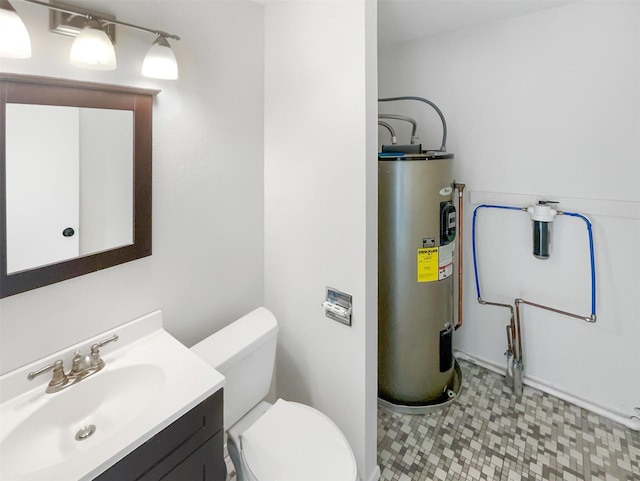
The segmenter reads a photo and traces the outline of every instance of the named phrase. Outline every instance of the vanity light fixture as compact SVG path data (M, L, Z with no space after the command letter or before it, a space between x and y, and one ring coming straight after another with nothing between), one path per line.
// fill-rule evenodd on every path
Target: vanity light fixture
M147 53L143 62L142 69L142 75L147 77L163 79L178 79L178 69L175 55L166 37L160 34L156 39Z
M11 58L31 58L31 44L29 34L24 23L8 0L0 0L0 57Z
M69 58L72 65L79 67L100 70L112 70L116 69L116 59L114 47L109 37L102 27L101 23L93 19L89 19L86 23L84 27L76 37L72 45Z
M46 7L50 10L50 31L76 37L73 43L70 54L70 63L75 66L92 69L111 70L115 69L117 64L114 47L115 26L118 25L155 34L156 38L143 62L142 74L148 77L162 79L178 79L178 67L176 58L167 39L181 40L179 36L158 30L117 20L113 17L77 7L56 2L49 3L38 0L19 0L24 2ZM27 30L8 0L0 0L0 57L27 58L31 56L30 40ZM22 28L20 35L5 27L6 18L16 18ZM24 47L26 38L28 49ZM23 52L21 55L11 52Z

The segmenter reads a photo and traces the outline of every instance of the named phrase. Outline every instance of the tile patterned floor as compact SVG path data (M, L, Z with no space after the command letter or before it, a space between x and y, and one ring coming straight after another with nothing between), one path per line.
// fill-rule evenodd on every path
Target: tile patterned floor
M439 481L443 480L468 481L640 481L640 433L549 395L525 386L524 396L517 402L501 376L462 360L464 386L457 401L442 411L422 416L399 414L380 407L378 413L378 462L382 472L381 481Z
M463 389L457 401L442 411L423 416L416 416L394 413L380 406L378 413L378 460L382 473L380 481L634 481L640 481L640 434L564 401L525 386L523 398L517 403L501 376L470 363L461 361L464 381ZM235 469L227 456L228 481L236 481Z

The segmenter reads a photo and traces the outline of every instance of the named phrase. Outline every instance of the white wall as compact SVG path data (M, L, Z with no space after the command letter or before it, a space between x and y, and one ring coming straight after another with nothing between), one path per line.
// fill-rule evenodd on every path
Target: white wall
M19 2L15 6L25 20L32 36L33 58L25 60L1 59L0 70L162 89L154 102L153 161L153 256L0 300L0 372L5 372L159 308L163 310L167 330L189 345L263 303L263 129L264 7L254 2L167 1L162 2L130 1L90 3L96 8L126 21L177 33L183 40L172 42L180 67L180 81L149 80L140 75L141 62L154 37L149 34L118 27L117 52L119 69L109 73L72 68L66 60L72 39L48 33L47 9Z
M376 272L376 193L375 132L376 90L375 67L375 5L363 0L348 2L271 2L266 4L265 105L265 305L274 312L280 323L276 386L279 397L311 404L331 417L344 432L354 450L361 479L367 481L377 478L376 454L376 333L377 329ZM327 285L352 294L354 306L353 325L348 327L326 318L321 306Z
M640 236L640 61L640 5L636 2L577 2L564 7L382 49L379 58L380 96L413 95L425 96L441 107L449 125L449 151L456 153L456 179L467 184L472 201L525 205L540 198L561 200L560 209L588 214L594 224L598 289L598 317L596 325L528 307L524 307L525 369L529 379L624 416L632 415L633 406L640 406L640 385L636 382L640 360L640 326L639 317L640 255L637 247ZM564 216L554 222L552 258L544 262L531 257L530 220L522 213L484 210L478 213L478 247L483 299L511 303L516 296L586 315L591 312L587 238L584 222ZM464 307L467 321L457 337L457 348L493 365L504 365L506 311L477 304L471 264L470 235L464 249L466 266ZM422 139L429 147L438 147L441 130L435 115L424 109L413 112L431 132ZM470 233L471 205L465 215L465 226Z

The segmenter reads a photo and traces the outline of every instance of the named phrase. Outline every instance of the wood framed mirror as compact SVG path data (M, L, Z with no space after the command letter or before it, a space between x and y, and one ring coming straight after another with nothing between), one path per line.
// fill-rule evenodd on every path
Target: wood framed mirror
M152 249L151 213L152 195L152 119L153 97L160 92L155 90L6 73L0 73L0 234L0 299L9 296L151 255Z

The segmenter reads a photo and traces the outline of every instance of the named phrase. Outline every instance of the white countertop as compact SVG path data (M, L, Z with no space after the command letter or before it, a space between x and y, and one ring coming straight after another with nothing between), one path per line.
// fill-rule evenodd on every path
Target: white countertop
M161 311L148 315L39 360L0 377L0 478L4 481L57 481L90 480L97 476L224 386L225 378L163 329ZM65 371L69 370L74 350L86 355L91 345L117 333L120 339L103 347L101 353L106 365L101 371L57 393L49 394L44 392L52 374L41 375L32 382L27 381L27 374L58 359L64 359ZM96 424L96 433L81 442L74 439L74 433L84 424ZM38 427L38 435L24 428L26 422ZM48 418L42 418L42 413L47 413Z

